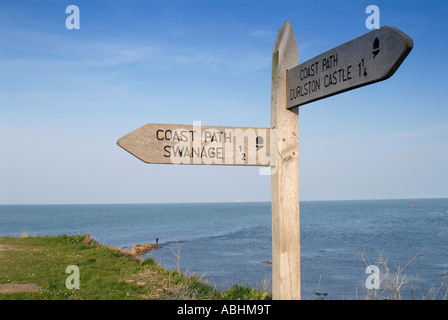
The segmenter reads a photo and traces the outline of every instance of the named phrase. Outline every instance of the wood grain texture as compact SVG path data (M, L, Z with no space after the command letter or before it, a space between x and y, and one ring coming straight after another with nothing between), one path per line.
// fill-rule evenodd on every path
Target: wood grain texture
M392 76L413 48L413 40L399 29L389 26L384 26L379 29L374 30L317 56L287 71L288 97L288 108L292 108L347 91L374 83L385 80Z
M121 147L146 163L169 164L228 165L251 166L270 166L271 145L270 140L270 128L234 127L191 125L161 124L149 123L120 138L116 143Z
M273 147L273 154L271 167L272 173L271 179L272 223L272 291L273 299L280 300L297 300L301 299L300 274L300 230L299 207L299 171L298 108L291 110L287 110L287 96L286 71L298 65L298 48L291 24L288 20L281 26L274 46L272 58L271 114L271 128L276 134L276 139L272 139Z

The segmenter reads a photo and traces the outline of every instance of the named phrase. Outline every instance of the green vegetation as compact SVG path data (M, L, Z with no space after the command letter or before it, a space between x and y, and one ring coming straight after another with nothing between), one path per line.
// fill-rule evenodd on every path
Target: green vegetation
M221 294L221 298L228 300L266 300L270 299L268 292L262 290L258 290L251 288L246 284L243 286L240 281L239 285L234 285L229 289Z
M214 287L201 280L199 276L188 276L176 271L170 271L160 266L152 258L141 260L126 254L115 248L100 245L93 241L88 244L83 243L84 235L72 236L63 235L54 237L0 237L0 288L6 284L35 284L41 288L36 292L0 293L0 300L5 299L32 300L36 299L67 300L82 299L86 300L165 299L183 300L188 299L214 300L223 299L271 299L267 292L252 289L247 286L238 285L224 292L220 292ZM67 289L66 284L66 279L72 275L66 272L66 268L72 264L79 268L80 289Z

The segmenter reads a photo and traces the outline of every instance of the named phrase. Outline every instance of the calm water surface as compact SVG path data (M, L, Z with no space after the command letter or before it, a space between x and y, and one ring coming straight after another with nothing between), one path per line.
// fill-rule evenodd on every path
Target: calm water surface
M221 290L241 282L258 288L270 283L271 265L262 262L271 259L271 222L270 203L201 203L197 204L124 204L102 205L0 205L0 236L17 236L23 233L34 235L82 234L87 233L101 243L129 249L133 244L152 243L159 239L160 249L149 252L145 257L152 257L169 269L179 268L184 272L198 274ZM392 273L405 265L419 252L424 249L403 272L409 281L403 293L404 298L421 298L434 284L438 286L448 275L448 232L437 235L448 227L448 199L417 199L406 200L332 201L301 202L301 244L302 296L306 299L353 299L362 298L368 291L363 287L367 278L366 263L376 265L380 256L385 258ZM325 296L316 296L315 292L327 293Z

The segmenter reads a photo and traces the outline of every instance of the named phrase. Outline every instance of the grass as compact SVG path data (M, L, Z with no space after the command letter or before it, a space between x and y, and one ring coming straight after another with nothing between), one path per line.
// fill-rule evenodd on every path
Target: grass
M400 266L393 266L397 271L393 271L388 260L384 258L382 254L380 254L376 262L367 262L365 257L361 254L361 258L367 266L373 264L377 266L380 272L379 283L379 289L371 289L366 291L363 297L364 300L402 300L403 294L409 283L409 279L404 270L409 267L416 258L420 256L433 241L441 236L448 228L443 228L441 232L432 239L411 259L402 267ZM421 284L419 289L410 288L410 294L412 299L431 300L447 300L448 296L448 279L444 276L440 283L434 284L428 289Z
M100 245L93 241L88 245L83 242L84 236L79 235L75 236L62 235L60 236L30 237L26 235L21 237L0 237L0 284L23 284L32 283L41 287L40 291L8 294L0 294L0 299L37 300L43 299L58 300L122 300L159 299L182 300L194 299L203 300L234 299L270 299L269 295L263 291L253 290L241 285L233 287L226 292L220 292L196 275L188 276L181 273L177 270L170 271L162 267L151 258L143 260L124 254L115 248ZM79 267L80 281L80 289L67 289L66 282L71 273L66 273L66 268L71 265Z
M408 275L404 272L415 257L402 267L394 265L392 268L391 263L380 254L375 264L379 269L379 289L374 289L366 290L362 298L364 300L403 300L403 295L407 292L410 297L406 299L419 300L447 300L448 296L448 283L446 277L443 277L439 284L434 284L428 289L424 287L422 283L416 289L412 286L409 288L410 281Z
M219 291L198 276L182 274L179 269L171 271L164 268L151 258L141 260L122 252L116 248L100 245L92 239L88 245L84 243L84 235L70 236L66 235L39 237L32 237L24 234L20 237L0 237L0 285L5 284L34 284L40 287L39 291L8 294L0 292L0 300L169 300L271 300L266 282L259 291L240 283L223 292ZM409 282L405 271L420 254L431 244L432 240L407 263L402 267L391 267L389 261L380 255L375 262L368 262L362 255L362 260L368 265L374 264L380 268L380 289L367 290L355 299L374 300L401 300L404 290L409 290ZM435 284L430 288L411 288L412 299L435 300L448 300L448 280L445 276L439 284ZM70 289L66 288L66 280L71 274L66 272L66 268L72 265L78 266L80 273L80 289ZM443 229L433 240L447 230ZM180 255L180 250L176 255Z

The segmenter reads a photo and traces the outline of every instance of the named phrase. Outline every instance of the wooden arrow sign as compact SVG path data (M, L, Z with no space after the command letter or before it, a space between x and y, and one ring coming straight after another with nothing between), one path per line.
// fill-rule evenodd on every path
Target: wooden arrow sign
M158 124L147 124L120 138L116 143L121 147L146 163L169 164L191 164L269 166L271 149L270 140L271 128L254 128L222 127L202 126L199 122L192 125Z
M384 26L326 52L299 65L287 71L287 108L289 109L339 93L384 80L392 76L412 49L413 45L412 39L396 27Z

